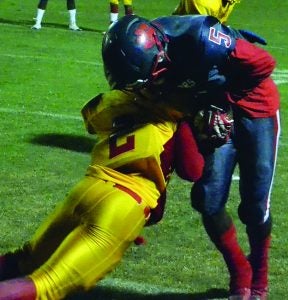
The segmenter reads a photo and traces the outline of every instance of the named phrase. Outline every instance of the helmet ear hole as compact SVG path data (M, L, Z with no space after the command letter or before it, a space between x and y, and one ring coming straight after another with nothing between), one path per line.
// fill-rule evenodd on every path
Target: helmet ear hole
M148 20L134 15L129 15L121 18L109 28L103 39L102 46L102 55L105 75L109 84L112 89L123 89L125 88L134 89L150 83L161 74L167 70L166 66L169 61L166 51L168 41L164 33L154 24Z

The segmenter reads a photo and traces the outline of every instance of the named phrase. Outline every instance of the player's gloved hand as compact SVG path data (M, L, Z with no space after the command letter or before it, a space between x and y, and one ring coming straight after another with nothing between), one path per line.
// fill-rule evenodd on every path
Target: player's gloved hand
M208 87L209 89L218 88L225 85L227 80L225 76L218 71L220 70L216 67L218 66L213 66L213 67L208 73Z
M163 217L166 203L166 191L164 191L157 200L158 204L155 208L150 210L150 215L145 225L146 227L149 226L154 225L161 221Z
M231 115L223 109L213 105L210 105L207 109L201 110L198 112L194 119L194 127L196 131L196 135L201 147L207 149L211 149L217 147L219 147L227 142L230 137L232 131L233 125L234 120L233 120Z
M239 29L240 34L248 41L252 43L258 43L262 45L267 45L267 43L265 39L253 32L247 30Z
M229 139L233 122L233 121L224 110L220 108L213 105L211 105L209 110L207 112L208 129L208 133L211 137L213 139L219 139L224 141L222 142L225 142Z

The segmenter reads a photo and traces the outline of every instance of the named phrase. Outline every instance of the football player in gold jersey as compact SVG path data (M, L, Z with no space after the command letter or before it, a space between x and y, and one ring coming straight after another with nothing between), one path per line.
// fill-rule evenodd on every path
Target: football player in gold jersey
M161 107L161 103L150 105L149 99L115 90L103 95L99 95L83 106L82 113L87 131L98 136L98 140L92 152L92 159L84 177L71 191L64 200L40 227L30 241L18 250L0 257L0 279L5 281L0 282L0 299L21 300L48 299L55 300L63 298L77 291L90 289L119 263L125 251L137 237L145 225L152 224L160 220L162 216L165 202L165 192L171 173L175 169L182 178L191 181L197 180L201 175L203 167L203 157L199 152L190 126L185 121L180 121L182 114L174 110Z
M180 0L179 4L178 4L173 13L173 14L178 15L196 14L207 15L213 16L220 20L222 23L226 23L228 18L230 15L236 3L240 3L240 0Z

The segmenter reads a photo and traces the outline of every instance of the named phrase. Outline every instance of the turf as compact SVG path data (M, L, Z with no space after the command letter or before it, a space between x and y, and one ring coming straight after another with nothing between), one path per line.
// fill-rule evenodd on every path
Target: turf
M77 1L78 24L84 31L74 32L67 30L68 19L65 1L50 1L44 19L43 28L39 31L30 30L36 10L37 1L0 0L0 125L1 143L0 228L1 232L0 253L13 250L29 239L39 224L82 176L90 160L89 153L96 139L86 134L80 115L80 110L83 104L95 95L108 89L103 73L100 51L102 38L109 22L108 1ZM127 252L121 264L91 292L72 298L76 299L126 300L133 299L219 299L227 297L228 275L222 259L207 237L201 225L199 216L190 206L189 194L191 185L173 176L168 191L169 198L165 217L159 225L144 229L143 234L147 241L145 246L132 246ZM269 1L243 0L230 17L230 25L255 31L267 39L266 49L272 53L279 63L273 75L278 85L282 100L281 109L282 129L277 167L272 196L272 210L274 218L273 240L270 258L270 300L286 299L288 269L286 236L288 231L286 207L288 174L286 157L288 148L287 138L288 112L287 98L288 94L287 17L288 1ZM177 1L173 0L144 1L134 0L135 13L150 18L171 13ZM247 249L244 228L237 219L238 181L233 181L228 209L235 219L241 244Z

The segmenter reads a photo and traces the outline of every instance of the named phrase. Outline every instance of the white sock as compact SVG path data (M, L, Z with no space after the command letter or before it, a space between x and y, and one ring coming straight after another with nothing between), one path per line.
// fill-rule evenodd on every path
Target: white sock
M36 25L41 25L42 20L45 12L45 10L41 9L37 9L36 22L35 26Z
M70 25L76 25L76 9L71 9L73 10L68 10L69 14L69 19Z
M110 13L110 22L113 23L117 21L118 19L118 13Z

